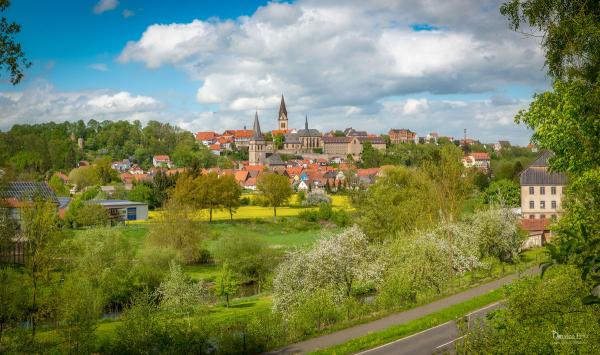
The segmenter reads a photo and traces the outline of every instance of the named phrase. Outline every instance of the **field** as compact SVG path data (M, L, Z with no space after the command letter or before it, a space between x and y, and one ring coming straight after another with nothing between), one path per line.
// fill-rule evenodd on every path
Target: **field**
M233 215L233 220L242 220L261 219L273 217L273 208L252 205L250 206L242 206L238 208ZM277 208L277 217L290 217L297 216L301 211L307 209L298 206L290 205ZM337 195L332 196L332 205L334 209L343 209L350 210L351 208L349 199L347 196ZM225 210L213 210L213 221L230 221L230 216L229 211ZM195 218L200 221L207 221L209 217L208 210L200 210L195 214ZM160 215L161 211L150 211L148 222L152 222ZM295 194L290 200L291 205L297 202ZM138 221L136 222L128 222L132 224L146 223L142 221Z

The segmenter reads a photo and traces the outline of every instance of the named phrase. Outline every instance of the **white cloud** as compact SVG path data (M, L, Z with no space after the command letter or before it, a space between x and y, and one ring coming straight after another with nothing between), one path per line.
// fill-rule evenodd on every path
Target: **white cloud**
M100 14L114 9L119 5L119 1L117 0L101 0L94 6L93 11L96 14Z
M104 63L94 63L87 66L90 68L99 71L108 71L108 66Z
M139 95L134 95L128 92L113 92L105 90L78 92L58 92L49 84L45 82L38 82L21 92L0 92L0 110L3 114L0 118L0 129L9 129L13 124L46 122L51 121L59 122L66 121L86 120L92 118L99 120L117 120L121 119L146 121L155 118L166 118L163 110L167 107L155 98Z
M418 100L414 99L409 99L404 103L403 110L402 110L404 115L412 115L423 111L427 109L428 109L428 100L423 98Z

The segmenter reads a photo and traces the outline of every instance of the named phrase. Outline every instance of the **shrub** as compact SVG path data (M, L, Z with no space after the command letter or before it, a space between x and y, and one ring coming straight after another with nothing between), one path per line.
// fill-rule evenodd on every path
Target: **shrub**
M324 203L329 204L331 204L331 198L322 190L316 190L308 193L305 200L301 202L302 207L303 206L318 206Z

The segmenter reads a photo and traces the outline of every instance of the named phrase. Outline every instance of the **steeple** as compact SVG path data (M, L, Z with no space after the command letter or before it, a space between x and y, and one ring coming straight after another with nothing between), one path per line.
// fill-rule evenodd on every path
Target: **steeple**
M305 130L309 131L308 130L308 123L307 114L305 117Z
M286 116L287 118L287 112L285 103L283 94L282 93L281 99L279 111L279 117L281 120L282 114Z
M260 140L264 139L264 137L261 131L257 112L256 110L255 115L253 127L253 132L252 139L256 140Z

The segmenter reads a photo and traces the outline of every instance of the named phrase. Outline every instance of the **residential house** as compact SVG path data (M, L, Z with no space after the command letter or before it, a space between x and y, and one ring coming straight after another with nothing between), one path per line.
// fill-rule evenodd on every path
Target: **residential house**
M215 143L217 139L218 135L215 132L211 131L205 131L203 132L197 132L195 135L195 140L199 142L206 146L210 146L210 145Z
M124 159L121 161L117 161L112 163L111 165L112 169L116 170L120 172L125 172L130 169L131 165L131 161L130 163L129 159Z
M549 151L544 151L535 161L520 174L521 196L521 205L522 217L525 219L555 219L560 217L562 213L562 198L565 187L568 181L566 174L559 172L550 172L548 166L548 160L552 155Z
M511 145L509 141L503 140L501 140L494 144L494 151L499 152L503 150L507 150L511 148Z
M474 167L479 169L483 171L488 171L490 167L490 157L488 153L482 152L474 152L469 155L465 156L462 160L464 167Z
M153 157L153 166L156 167L166 167L170 168L173 166L171 162L170 157L167 155L157 155Z
M522 249L528 249L536 247L540 247L546 244L551 238L550 223L550 219L521 219L520 222L521 229L528 233L528 237L523 244Z

